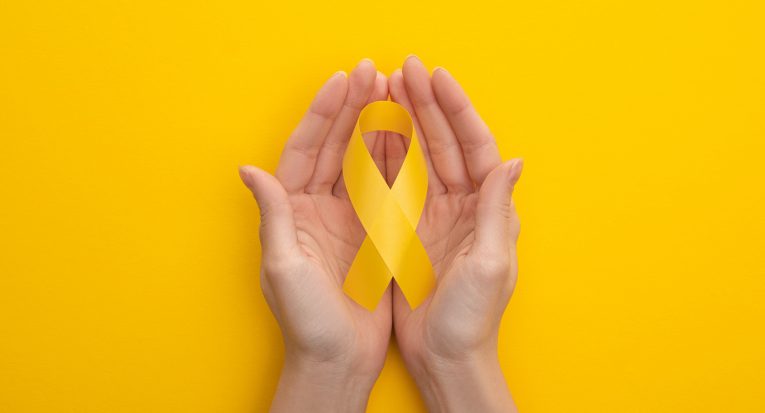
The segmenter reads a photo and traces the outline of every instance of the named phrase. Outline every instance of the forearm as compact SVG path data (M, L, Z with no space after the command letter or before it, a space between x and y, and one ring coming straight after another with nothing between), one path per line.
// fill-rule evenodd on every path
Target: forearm
M294 359L287 356L280 378L277 390L271 406L271 413L304 412L361 412L365 411L369 395L374 382L373 378L355 376L346 369L340 366Z
M444 412L442 413L478 411L487 413L500 412L504 413L517 412L495 352L483 352L459 361L431 360L424 364L422 370L414 376L418 385L430 412Z

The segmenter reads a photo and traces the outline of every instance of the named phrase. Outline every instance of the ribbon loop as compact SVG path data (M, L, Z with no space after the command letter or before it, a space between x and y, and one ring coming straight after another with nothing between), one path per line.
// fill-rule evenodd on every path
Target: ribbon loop
M374 309L392 278L396 280L410 306L414 309L426 298L435 284L433 269L423 245L416 233L416 228L423 210L427 192L427 172L425 160L414 129L412 120L405 108L396 103L388 101L377 101L368 105L361 111L358 124L351 137L343 161L343 176L350 200L367 234L352 264L343 286L344 291L356 301L370 311ZM390 189L377 168L363 141L362 134L376 130L383 130L398 133L410 139L410 146L396 180Z

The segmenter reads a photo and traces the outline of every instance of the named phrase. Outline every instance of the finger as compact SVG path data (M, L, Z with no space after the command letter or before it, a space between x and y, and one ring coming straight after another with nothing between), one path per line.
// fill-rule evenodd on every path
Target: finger
M501 164L488 174L479 192L476 210L476 242L475 246L476 250L502 257L507 256L509 250L514 244L518 237L519 225L512 200L512 192L520 176L523 166L522 159L514 159Z
M412 55L406 59L403 69L404 84L413 105L415 113L424 132L435 171L449 191L466 192L472 192L474 187L466 168L465 163L459 143L452 128L438 104L432 88L430 76L425 66L417 57Z
M360 111L368 101L375 87L376 70L372 61L364 58L350 73L348 81L348 90L341 108L320 150L315 168L309 183L306 187L306 193L330 193L340 174L344 152L353 129L357 121Z
M286 143L275 175L289 193L302 191L309 182L314 170L319 152L332 125L343 105L348 89L348 80L345 72L337 72L324 85L319 91L310 106L307 112Z
M241 179L253 194L259 206L261 219L260 224L260 236L264 256L271 255L275 259L279 256L287 256L294 253L297 249L297 238L292 209L286 190L275 177L260 169L252 166L242 166L239 170Z
M387 133L385 140L385 162L386 180L390 186L392 186L401 167L407 152L407 144L405 139L401 135L394 133Z
M352 124L343 144L342 152L338 154L337 164L338 170L332 173L336 180L333 182L332 191L333 195L344 198L348 198L341 172L342 164L342 160L348 140L352 133L352 129L356 126L360 110L369 103L376 101L387 99L388 93L387 79L383 73L377 71L375 77L371 91L367 99L356 113ZM384 133L375 131L363 135L363 139L379 170L384 174L384 141L381 149L377 149L376 142L384 140Z
M488 127L483 121L471 103L468 97L455 78L444 69L439 67L433 71L432 83L435 96L441 108L459 141L468 171L472 180L476 185L480 185L488 174L501 162L500 154L495 140Z
M405 87L402 70L398 69L390 76L389 83L389 89L392 100L405 107L412 117L416 133L426 161L428 173L428 192L436 194L442 194L446 192L446 188L434 168L429 149L427 140L426 140L419 122ZM408 140L402 137L402 141L408 150ZM400 169L393 167L391 171ZM402 157L401 162L404 162Z
M363 135L366 145L374 161L384 178L386 176L385 149L385 145L386 131L375 131ZM377 72L377 76L375 82L374 90L367 103L383 100L387 100L388 94L388 83L387 78L382 72Z
M386 176L385 151L385 131L375 131L363 135L366 142L373 160L383 178Z

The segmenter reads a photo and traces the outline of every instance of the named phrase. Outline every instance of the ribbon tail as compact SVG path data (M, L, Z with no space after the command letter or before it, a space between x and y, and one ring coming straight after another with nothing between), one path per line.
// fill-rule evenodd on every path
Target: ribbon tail
M363 242L353 262L343 285L343 289L352 299L365 308L370 311L374 311L381 298L391 281L392 275L369 237L366 237Z
M424 247L413 229L410 233L410 239L408 245L403 246L405 249L402 259L403 265L399 266L399 271L395 276L395 281L400 288L410 308L415 309L430 295L431 291L435 288L436 280L432 265Z

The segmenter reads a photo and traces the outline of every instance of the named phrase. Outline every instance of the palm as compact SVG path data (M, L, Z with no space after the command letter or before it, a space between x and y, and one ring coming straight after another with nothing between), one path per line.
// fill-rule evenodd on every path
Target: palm
M327 280L335 284L341 283L355 255L354 247L360 245L364 235L364 231L357 219L354 211L348 199L341 199L336 197L306 194L290 195L290 200L294 212L298 243L306 257L312 260L325 274Z
M385 300L375 312L370 312L355 303L341 289L345 276L366 234L348 199L323 195L299 194L289 196L293 208L298 244L302 256L296 258L308 261L308 267L314 275L306 277L306 283L301 286L304 296L312 296L310 322L325 335L311 339L325 342L321 347L342 352L353 350L344 346L356 346L368 356L379 357L385 353L391 326L390 300Z
M422 218L418 227L418 234L429 255L436 274L443 274L449 271L469 250L474 238L475 217L476 193L466 193L462 194L431 194L427 199Z
M417 232L431 259L438 281L434 294L413 311L402 310L403 303L396 302L399 311L396 326L399 341L404 351L416 354L433 350L425 347L440 346L442 354L447 355L452 352L450 348L443 348L442 344L462 348L485 338L479 327L470 317L474 311L468 311L473 305L471 295L465 293L473 289L474 274L481 269L480 257L473 251L475 236L475 216L478 192L471 193L432 195L428 197ZM427 338L442 338L443 343L429 342Z

